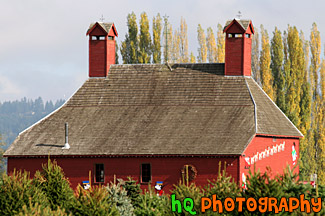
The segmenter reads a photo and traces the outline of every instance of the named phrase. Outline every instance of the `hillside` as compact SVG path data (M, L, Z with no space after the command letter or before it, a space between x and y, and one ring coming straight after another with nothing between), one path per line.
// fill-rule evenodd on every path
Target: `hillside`
M19 101L18 100L14 101L7 101L0 104L0 133L5 143L4 149L7 149L8 147L14 140L19 133L56 109L62 105L65 101L61 99L56 101L57 102L47 101L44 103L41 97L34 100L25 98L24 98Z

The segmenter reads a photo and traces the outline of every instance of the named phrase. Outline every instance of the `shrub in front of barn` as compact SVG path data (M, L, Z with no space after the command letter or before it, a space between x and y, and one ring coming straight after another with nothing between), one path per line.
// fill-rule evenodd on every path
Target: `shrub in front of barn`
M73 205L74 193L70 186L68 179L66 179L63 171L61 167L57 165L56 161L52 161L48 158L48 163L42 165L42 170L35 173L34 180L34 184L45 193L50 203L52 209L55 210L59 207L68 210L70 209L71 205Z
M15 171L10 175L3 174L1 179L0 188L0 215L6 216L7 215L15 215L19 213L24 205L34 204L39 203L41 209L48 207L50 204L44 192L33 183L28 172Z
M175 194L175 199L179 200L182 205L183 205L184 201L184 199L189 198L191 198L194 202L194 206L192 210L197 212L195 213L199 214L200 213L201 205L201 199L204 195L204 190L200 187L195 185L195 183L190 183L188 184L183 181L180 181L179 184L175 185L174 184L174 189L170 192L173 194ZM191 215L191 214L183 209L182 208L182 213L181 215ZM169 201L169 205L171 208L172 197L170 197ZM174 215L179 215L175 213Z
M131 202L131 199L127 196L127 192L122 186L120 182L116 184L115 183L111 183L107 185L106 189L108 192L109 199L115 204L118 211L119 211L120 215L127 216L134 216L134 208Z
M106 215L114 216L118 216L120 215L114 203L110 198L109 193L106 188L101 186L100 187L94 186L96 187L92 187L87 190L84 189L79 185L77 189L76 196L76 201L72 207L71 209L71 213L75 216L83 216L87 215L98 216L108 216Z
M24 205L21 210L19 214L15 215L18 216L72 216L72 214L67 214L63 208L62 210L59 206L56 210L52 210L50 206L43 208L40 204L36 203L35 204L29 203L29 205Z
M130 177L128 177L126 181L122 183L123 188L127 191L127 195L131 200L132 204L134 207L134 208L138 207L138 203L140 202L140 195L142 191L141 192L140 186L135 180Z
M238 186L238 184L234 181L233 180L231 176L227 175L226 170L226 163L222 173L221 170L221 161L219 164L218 175L217 179L212 180L208 180L208 184L204 187L205 197L213 198L211 196L215 194L217 199L224 201L227 197L229 197L233 198L241 196L241 190Z
M144 192L143 194L140 194L140 201L137 206L138 206L135 210L135 214L138 216L144 215L153 216L158 216L171 215L171 210L168 196L162 195L164 196L158 196L155 191L152 187L149 187L149 190Z

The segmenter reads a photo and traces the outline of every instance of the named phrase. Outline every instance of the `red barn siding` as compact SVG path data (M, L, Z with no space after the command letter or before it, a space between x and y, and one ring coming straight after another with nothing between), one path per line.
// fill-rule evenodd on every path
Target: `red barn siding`
M105 77L107 74L108 69L107 68L107 62L108 64L107 57L106 53L107 51L107 41L105 40L90 40L89 43L89 77Z
M284 151L278 152L268 157L263 158L255 163L256 170L260 170L261 172L265 172L267 167L271 167L271 176L273 177L277 174L282 174L288 164L292 168L294 167L292 157L292 147L295 142L295 148L297 153L297 157L296 161L298 161L299 155L299 138L288 138L274 137L260 136L256 136L251 142L246 149L243 154L246 157L251 157L258 152L262 152L266 149L270 148L277 145L285 143ZM245 169L245 161L244 156L240 156L240 174L244 173L247 175L249 169ZM299 173L299 168L297 165L295 172ZM251 170L254 171L254 165L251 165ZM240 181L242 181L242 176L240 176Z
M115 64L115 39L113 40L108 40L107 43L107 64L106 62L107 67L107 71L105 76L107 76L111 64Z
M243 75L246 76L251 76L251 55L252 43L252 39L245 36L243 38L243 71ZM245 35L247 33L246 31ZM252 35L249 36L252 37Z
M245 31L237 22L233 22L226 31L225 44L225 75L232 76L251 76L251 50L252 40L251 35L252 37L251 25ZM235 37L235 35L240 35L243 37ZM246 34L250 35L247 39ZM232 33L232 37L228 36Z
M225 160L227 165L226 169L227 173L233 176L236 182L239 180L238 175L238 158L233 157L221 158L188 157L150 157L106 158L55 158L63 169L66 175L69 179L73 188L83 181L88 180L89 172L90 170L94 175L94 164L103 162L105 171L105 185L113 180L115 174L117 178L127 179L128 176L131 176L139 182L140 178L141 163L151 163L152 181L152 185L153 187L156 181L163 181L166 186L163 190L167 192L172 188L173 184L177 184L181 178L181 169L186 164L191 164L195 166L198 172L198 175L194 182L198 185L204 185L207 183L207 179L216 179L217 177L220 160L222 163L222 168L223 170ZM15 168L30 171L32 177L37 170L41 169L41 164L47 162L47 158L14 158L8 157L8 173L11 173ZM148 184L141 184L142 189L146 188ZM94 180L92 177L92 183Z
M242 75L243 59L243 54L244 56L243 49L243 42L242 38L229 38L227 34L226 38L225 55L225 75L234 75L238 76Z

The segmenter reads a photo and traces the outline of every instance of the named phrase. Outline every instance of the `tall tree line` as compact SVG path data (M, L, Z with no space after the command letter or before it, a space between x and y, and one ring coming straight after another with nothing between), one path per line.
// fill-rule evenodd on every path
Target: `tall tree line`
M199 23L198 27L198 41L199 45L198 52L198 56L195 56L193 52L189 50L187 23L183 17L181 17L179 27L174 29L166 16L162 17L159 13L152 18L152 23L151 28L149 18L145 12L141 13L140 16L139 25L138 26L136 14L133 12L127 15L127 24L128 30L125 36L125 38L117 48L120 47L120 51L124 64L151 63L160 63L164 62L179 63L211 62L224 62L225 54L225 37L223 31L223 27L220 23L216 27L216 35L212 27L208 27L205 31Z
M317 173L319 182L325 184L325 122L324 118L325 106L325 62L324 57L321 57L321 38L315 22L312 26L309 40L305 39L304 33L293 26L288 25L287 29L282 32L277 28L273 31L272 38L269 40L268 32L261 26L259 32L256 30L252 43L252 71L253 77L262 87L269 96L289 118L302 133L305 136L301 139L300 146L300 172L302 180L309 180L311 174Z

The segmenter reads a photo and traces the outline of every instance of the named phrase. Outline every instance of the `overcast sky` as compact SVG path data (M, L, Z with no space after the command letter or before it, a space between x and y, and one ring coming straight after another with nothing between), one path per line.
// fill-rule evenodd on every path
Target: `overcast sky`
M224 25L226 20L235 18L239 10L242 14L242 19L251 19L254 26L259 27L262 23L271 36L276 25L282 31L286 29L288 24L294 25L305 33L305 37L309 38L312 23L316 22L323 38L325 30L325 2L320 0L314 1L307 1L297 0L293 1L279 0L165 0L161 1L137 0L119 0L113 1L105 0L0 0L0 102L11 100L19 100L24 97L35 99L40 96L45 100L68 99L83 83L88 77L88 40L86 36L86 31L90 23L96 21L103 15L106 22L114 22L119 35L117 39L118 43L125 39L126 25L126 18L128 14L134 11L139 19L141 13L145 11L149 17L151 26L152 17L159 13L163 15L167 14L174 29L178 28L181 17L185 18L188 26L189 48L196 54L197 47L196 29L198 24L202 25L204 29L211 27L215 30L218 23Z

